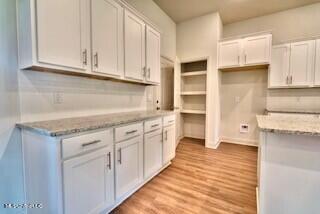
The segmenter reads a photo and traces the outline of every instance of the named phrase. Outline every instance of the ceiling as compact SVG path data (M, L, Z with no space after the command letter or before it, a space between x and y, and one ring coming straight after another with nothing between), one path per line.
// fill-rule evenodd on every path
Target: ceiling
M224 24L226 24L264 15L310 4L320 2L320 0L154 0L174 21L178 23L189 19L213 12L219 12L221 17Z

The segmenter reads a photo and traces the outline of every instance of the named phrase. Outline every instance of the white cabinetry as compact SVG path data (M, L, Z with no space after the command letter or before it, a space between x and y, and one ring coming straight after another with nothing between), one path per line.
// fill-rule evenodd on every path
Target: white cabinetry
M315 46L315 41L312 40L308 41L304 41L288 44L278 45L273 47L272 52L272 59L270 68L269 73L269 88L294 87L309 87L313 86L314 68Z
M18 18L19 22L19 40L20 66L22 69L34 67L42 67L66 70L72 70L82 72L87 71L90 67L86 58L90 50L89 38L90 30L88 12L88 6L86 1L76 0L54 0L56 1L46 0L37 1L33 0L24 0L18 2L18 6L19 14Z
M254 36L241 39L223 41L219 43L218 60L218 64L220 69L233 68L237 68L247 66L257 66L268 65L270 62L271 47L272 39L272 34L266 34L264 35Z
M144 178L148 178L153 175L159 170L161 169L162 165L162 131L161 127L159 127L160 129L153 131L149 133L145 134L144 139Z
M171 161L175 156L175 135L175 127L174 125L170 125L166 127L164 127L163 132L163 164L165 164Z
M241 40L231 40L233 41L220 42L219 47L219 66L220 68L227 67L238 67L240 66L241 46Z
M136 187L143 181L143 136L139 136L116 144L115 149L116 155L116 179L115 177L116 183L116 198L119 199L127 193L132 191Z
M145 75L146 70L145 63L145 23L138 17L126 9L124 17L125 21L124 25L125 27L124 31L125 35L125 77L136 80L143 80Z
M290 44L283 44L285 45L281 45L273 46L272 51L271 62L269 74L269 88L278 87L286 87L288 83L289 72L290 52Z
M315 74L314 85L316 86L320 86L320 39L319 39L317 40L316 41L316 53L315 68Z
M124 52L123 41L123 7L119 4L112 0L91 0L91 23L93 64L92 68L93 72L97 72L118 77L123 75L123 56Z
M147 67L146 76L146 81L149 82L156 83L160 84L160 36L159 32L158 32L149 26L147 26L146 29L146 69Z
M63 165L64 197L64 204L65 214L69 214L76 213L80 214L93 213L97 213L102 211L114 203L114 179L113 156L113 145L109 145L108 147L77 157L64 161Z
M308 86L312 84L312 73L314 68L315 42L316 41L305 41L301 42L293 43L291 44L290 65L290 85L295 86Z
M267 34L267 35L256 36L245 38L243 48L244 46L244 65L248 66L249 65L265 64L269 64L270 60L271 48L271 38L272 38L271 34Z

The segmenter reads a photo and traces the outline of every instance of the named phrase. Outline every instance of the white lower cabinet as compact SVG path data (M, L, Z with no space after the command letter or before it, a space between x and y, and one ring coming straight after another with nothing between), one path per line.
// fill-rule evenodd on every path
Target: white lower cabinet
M162 131L163 130L159 129L146 134L145 133L144 140L144 178L148 178L155 174L157 171L161 169L162 165L162 137Z
M109 146L65 161L63 163L64 198L64 214L71 214L76 213L78 214L97 213L102 211L110 206L114 203L114 179L113 156L113 145L109 145Z
M176 146L175 139L175 126L173 125L171 125L167 127L164 127L163 132L163 164L169 163L175 156L175 144Z
M115 178L116 186L116 199L118 200L120 199L140 184L143 180L143 136L139 136L116 144L115 149L116 154L115 157L116 164L115 162L116 174Z

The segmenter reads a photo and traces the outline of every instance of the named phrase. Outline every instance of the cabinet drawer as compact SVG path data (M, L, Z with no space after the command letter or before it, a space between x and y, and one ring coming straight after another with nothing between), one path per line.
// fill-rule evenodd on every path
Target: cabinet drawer
M136 124L126 125L128 126L119 127L115 129L115 141L117 142L125 140L142 134L143 132L143 124L141 123L134 123Z
M175 115L169 115L171 116L167 116L163 118L163 126L167 126L175 123Z
M145 132L149 132L157 129L162 128L162 118L156 118L158 119L148 120L150 121L145 121L144 126L144 130Z
M88 134L87 134L75 137L63 139L62 142L62 158L66 158L90 151L107 145L113 144L113 130L111 129L109 130L104 131Z

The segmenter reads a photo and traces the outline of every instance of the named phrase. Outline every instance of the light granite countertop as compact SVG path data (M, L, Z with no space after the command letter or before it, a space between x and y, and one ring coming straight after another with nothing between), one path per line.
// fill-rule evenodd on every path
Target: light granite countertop
M319 118L311 117L299 117L279 115L272 116L264 115L257 115L257 119L258 125L261 131L271 132L275 133L292 134L301 135L320 136L320 120Z
M120 125L128 123L137 122L157 117L165 116L174 114L174 111L137 111L133 112L127 112L110 114L90 116L71 118L60 119L54 120L33 122L23 123L18 123L17 126L22 129L26 129L43 135L54 137L58 137L66 135L88 131L111 127Z
M320 114L320 109L303 109L287 108L284 109L284 108L279 109L275 108L270 108L265 110L268 112L273 113L287 113L304 114Z

